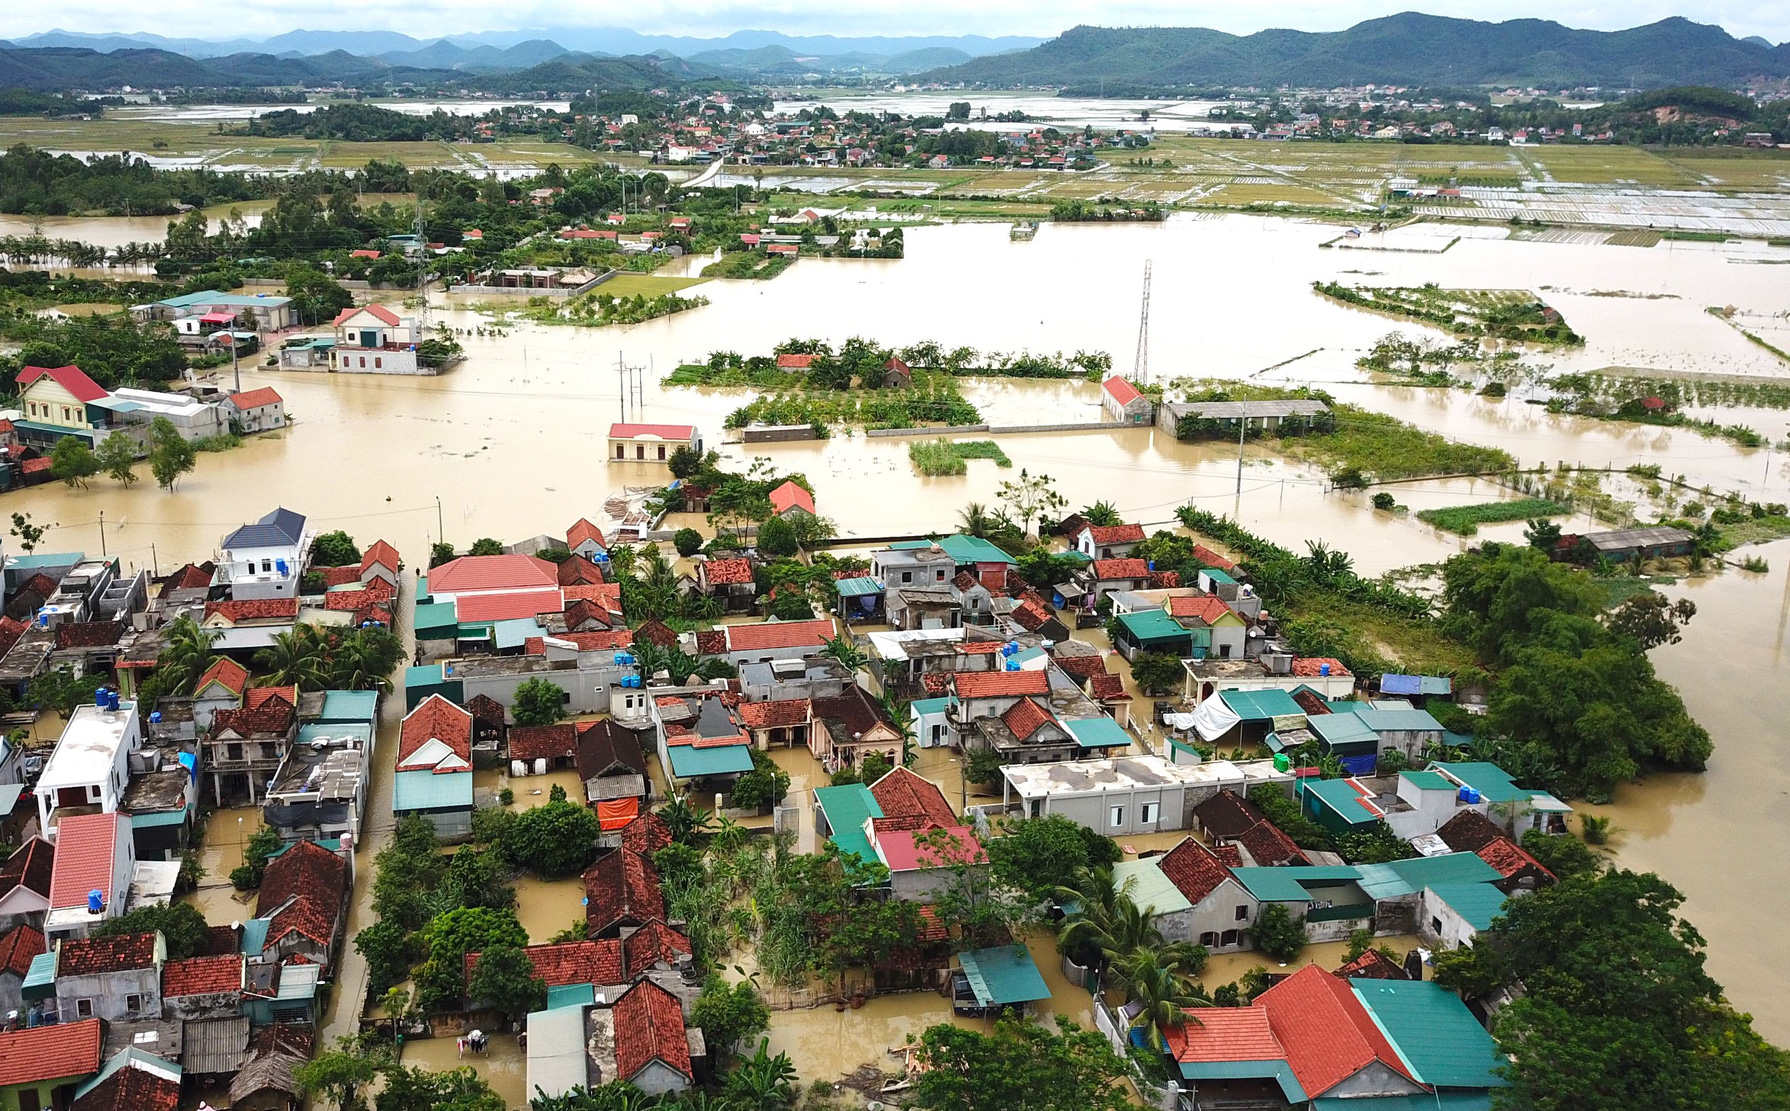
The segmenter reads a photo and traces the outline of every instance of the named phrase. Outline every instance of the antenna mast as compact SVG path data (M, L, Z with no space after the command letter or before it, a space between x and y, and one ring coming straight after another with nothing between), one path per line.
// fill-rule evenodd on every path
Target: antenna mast
M1133 375L1136 385L1148 384L1149 379L1148 354L1148 337L1153 263L1150 259L1145 261L1136 351L1134 356Z
M425 240L422 203L420 195L417 201L414 229L417 253L417 285L420 303L416 318L414 341L420 343L430 327L427 282L428 253Z

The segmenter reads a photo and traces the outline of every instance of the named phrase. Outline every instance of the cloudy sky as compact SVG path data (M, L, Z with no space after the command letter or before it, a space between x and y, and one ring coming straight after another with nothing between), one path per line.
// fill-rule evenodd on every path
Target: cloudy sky
M968 5L956 0L762 0L633 0L629 3L528 0L333 0L245 6L226 0L161 0L150 6L134 0L71 0L62 4L0 4L0 35L19 36L56 27L74 32L149 31L170 36L215 39L268 35L298 28L326 30L397 30L421 38L464 32L574 26L622 26L645 33L716 36L743 29L769 29L793 34L886 35L1024 34L1047 37L1075 24L1207 26L1244 34L1272 26L1316 31L1341 29L1363 19L1414 8L1436 14L1493 20L1538 16L1585 28L1618 29L1676 15L1722 26L1736 36L1761 35L1775 42L1790 40L1790 0L1605 0L1503 0L1434 0L1381 3L1376 0L1267 0L1255 3L1212 0L1116 0L1104 4L1073 0L988 0Z

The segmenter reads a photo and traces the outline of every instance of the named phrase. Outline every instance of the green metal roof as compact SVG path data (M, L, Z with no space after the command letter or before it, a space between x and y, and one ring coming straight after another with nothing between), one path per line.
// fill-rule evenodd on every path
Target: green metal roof
M455 604L451 602L419 603L413 608L413 626L418 636L425 639L443 639L453 636L457 631L458 622Z
M1494 1040L1457 996L1431 981L1356 979L1348 982L1378 1025L1422 1083L1442 1088L1484 1088L1503 1085L1504 1081L1492 1072L1501 1062Z
M378 694L374 691L329 690L325 692L323 706L317 721L331 723L373 723L377 720L378 704Z
M133 829L168 827L184 824L188 817L188 811L183 809L129 814Z
M470 810L473 804L474 777L471 771L436 774L431 770L397 772L394 778L392 807L394 812L461 809Z
M1420 731L1441 732L1442 726L1428 711L1417 709L1382 709L1366 706L1355 711L1361 721L1376 732L1402 731Z
M318 721L304 724L299 729L296 740L301 744L327 738L331 739L354 737L365 743L371 742L373 735L373 726L367 722L328 722Z
M1296 717L1302 720L1306 717L1306 713L1287 691L1279 689L1257 690L1226 690L1218 692L1220 699L1245 722L1272 721L1279 718Z
M1214 583L1225 584L1233 584L1237 581L1229 574L1216 568L1206 568L1199 573Z
M1405 771L1400 773L1401 778L1408 781L1421 790L1455 790L1454 783L1438 773L1429 771Z
M916 700L910 704L910 711L916 715L929 715L945 713L950 705L950 699L946 697Z
M1192 904L1161 870L1155 859L1122 860L1112 865L1112 873L1115 890L1124 890L1128 881L1134 881L1129 889L1130 897L1137 907L1152 911L1157 915L1171 914L1191 909Z
M856 597L882 593L885 588L884 584L869 576L860 576L835 581L835 588L841 597Z
M1307 778L1299 781L1302 794L1314 798L1351 826L1377 822L1381 816L1365 806L1360 796L1346 780L1338 779L1326 780Z
M988 540L961 534L957 534L940 539L939 544L958 564L997 562L1016 565L1017 559Z
M880 859L862 830L867 819L884 816L872 792L862 783L815 788L815 798L833 832L830 838L843 853L855 853L862 861L876 861Z
M694 778L702 776L744 773L752 770L751 745L742 744L697 749L694 745L669 746L673 777L680 779Z
M536 619L528 618L500 620L493 623L495 645L500 650L508 648L522 648L529 638L545 636L545 631Z
M984 1007L1009 1005L1051 998L1051 992L1027 949L1019 944L960 953L959 959L972 991L979 1005Z
M552 986L548 987L546 1010L593 1005L595 1001L595 985L587 983Z
M53 950L33 956L28 972L21 983L21 994L23 999L32 1000L48 998L54 996L55 974L57 953Z
M1419 857L1382 864L1358 865L1361 887L1376 899L1408 895L1437 884L1470 883L1489 884L1501 878L1497 870L1474 853L1457 852L1428 857Z
M197 305L223 305L239 307L262 305L276 307L291 303L291 297L276 295L263 296L235 294L227 294L213 290L209 290L167 298L155 303L172 308L185 308Z
M1212 1062L1178 1062L1182 1078L1194 1080L1233 1079L1273 1079L1278 1083L1288 1104L1301 1104L1309 1098L1298 1082L1289 1062L1283 1059ZM1362 1100L1349 1100L1351 1107Z
M1122 747L1128 746L1133 739L1109 716L1104 715L1094 718L1064 720L1062 724L1083 749Z
M1171 639L1187 639L1191 636L1190 631L1161 609L1150 609L1130 612L1118 616L1118 622L1129 634L1131 638L1141 644Z
M423 665L413 665L406 668L405 675L405 684L406 688L439 684L444 681L443 666L438 663Z
M1446 882L1429 885L1430 889L1477 931L1489 930L1493 921L1502 911L1506 896L1494 884L1479 882Z
M7 569L16 572L23 570L48 567L72 566L85 560L85 552L67 552L63 553L30 553L7 557Z
M1307 729L1331 750L1342 749L1346 750L1363 749L1362 755L1377 750L1379 742L1378 734L1364 723L1356 714L1349 712L1333 712L1329 714L1315 714L1307 717Z
M1445 763L1439 762L1431 765L1433 769L1443 772L1462 783L1479 791L1488 803L1494 803L1526 800L1535 795L1545 793L1517 787L1509 773L1497 765L1489 762L1473 762Z
M1303 902L1309 900L1310 895L1303 883L1328 885L1337 883L1356 882L1359 878L1359 869L1349 866L1282 866L1278 867L1240 867L1231 870L1235 878L1260 902Z

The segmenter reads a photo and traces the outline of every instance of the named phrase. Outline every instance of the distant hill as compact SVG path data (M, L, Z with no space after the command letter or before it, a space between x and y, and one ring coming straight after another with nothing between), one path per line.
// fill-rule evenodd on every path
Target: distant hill
M1203 28L1076 28L1036 48L928 71L927 79L992 86L1113 84L1146 86L1195 85L1329 86L1374 83L1413 84L1657 87L1686 84L1729 86L1755 76L1790 77L1790 44L1772 47L1733 38L1720 28L1676 17L1617 32L1574 30L1550 21L1528 19L1493 23L1406 13L1361 23L1340 32L1312 33L1275 29L1241 37Z
M861 51L833 54L801 53L781 44L752 48L731 48L703 51L686 55L689 62L746 77L774 78L843 72L887 74L908 74L970 61L972 55L952 47L928 47L890 55Z
M466 48L443 39L417 50L388 52L378 55L380 59L393 65L430 69L445 69L472 72L497 72L527 68L572 53L552 40L529 40L507 48L485 45Z

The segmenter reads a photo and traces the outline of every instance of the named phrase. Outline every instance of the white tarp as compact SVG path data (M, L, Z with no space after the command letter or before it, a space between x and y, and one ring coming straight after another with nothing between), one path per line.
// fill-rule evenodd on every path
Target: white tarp
M1202 738L1209 743L1226 734L1242 720L1221 698L1208 698L1197 707L1191 715L1194 727Z

